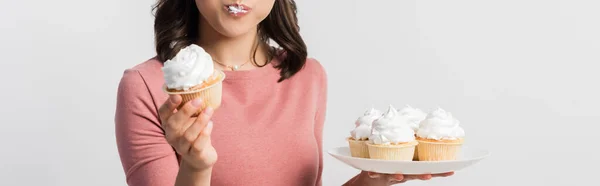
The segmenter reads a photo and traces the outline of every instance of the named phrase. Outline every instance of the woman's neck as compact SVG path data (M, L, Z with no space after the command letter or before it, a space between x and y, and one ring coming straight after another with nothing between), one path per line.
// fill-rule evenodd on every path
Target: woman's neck
M263 46L264 45L258 38L257 29L253 29L253 30L237 37L226 37L216 31L209 25L205 22L201 20L200 27L200 31L198 44L206 50L212 57L220 68L226 70L230 70L225 66L230 66L243 65L237 70L247 70L257 68L252 61L254 56L254 51L256 48L256 63L261 66L265 64L267 58L268 47Z

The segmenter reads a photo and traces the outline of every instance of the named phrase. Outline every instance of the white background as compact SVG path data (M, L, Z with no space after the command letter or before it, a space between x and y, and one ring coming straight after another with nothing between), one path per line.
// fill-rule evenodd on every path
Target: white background
M309 47L310 56L320 60L329 74L330 91L324 149L346 145L344 140L358 115L371 106L384 110L389 103L399 107L407 104L427 110L440 106L458 117L468 136L466 145L489 149L493 154L487 159L448 178L412 182L405 185L591 185L596 179L600 156L593 144L598 142L600 91L598 67L600 60L600 2L591 0L515 0L493 1L469 0L355 0L298 0L301 31ZM0 122L0 185L84 185L89 186L126 185L116 148L113 121L117 84L124 70L153 56L153 21L150 10L153 0L123 1L119 0L86 1L76 0L30 1L2 0L0 4L0 35L2 102ZM340 185L358 172L325 154L324 185Z

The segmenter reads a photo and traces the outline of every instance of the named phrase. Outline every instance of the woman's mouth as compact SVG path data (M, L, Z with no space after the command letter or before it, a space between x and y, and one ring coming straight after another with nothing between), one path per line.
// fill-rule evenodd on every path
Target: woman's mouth
M229 4L224 6L225 9L230 15L238 17L241 16L246 15L249 11L250 13L251 8L247 7L246 5L240 4Z

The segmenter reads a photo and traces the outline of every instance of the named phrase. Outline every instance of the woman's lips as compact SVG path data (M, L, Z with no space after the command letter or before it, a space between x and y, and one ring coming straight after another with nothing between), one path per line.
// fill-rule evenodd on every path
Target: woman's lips
M225 9L230 15L238 17L245 15L250 12L251 8L245 5L241 4L229 4L224 6Z

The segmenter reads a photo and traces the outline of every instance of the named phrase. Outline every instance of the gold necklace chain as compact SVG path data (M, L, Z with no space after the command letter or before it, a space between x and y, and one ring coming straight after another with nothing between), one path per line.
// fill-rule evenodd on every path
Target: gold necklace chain
M232 71L236 71L243 66L249 62L250 61L246 61L246 62L239 65L235 65L231 66L230 65L226 65L217 60L213 58L213 61L222 66L226 68L228 68L232 70Z
M241 64L237 65L229 66L231 65L226 65L221 62L218 60L214 58L212 58L214 62L226 68L228 68L232 70L232 71L236 71L243 66L251 61L253 60L249 60ZM268 57L267 63L272 60L273 54L271 53L273 53L275 49L273 47L269 47L268 50L267 55L268 55L267 59Z

